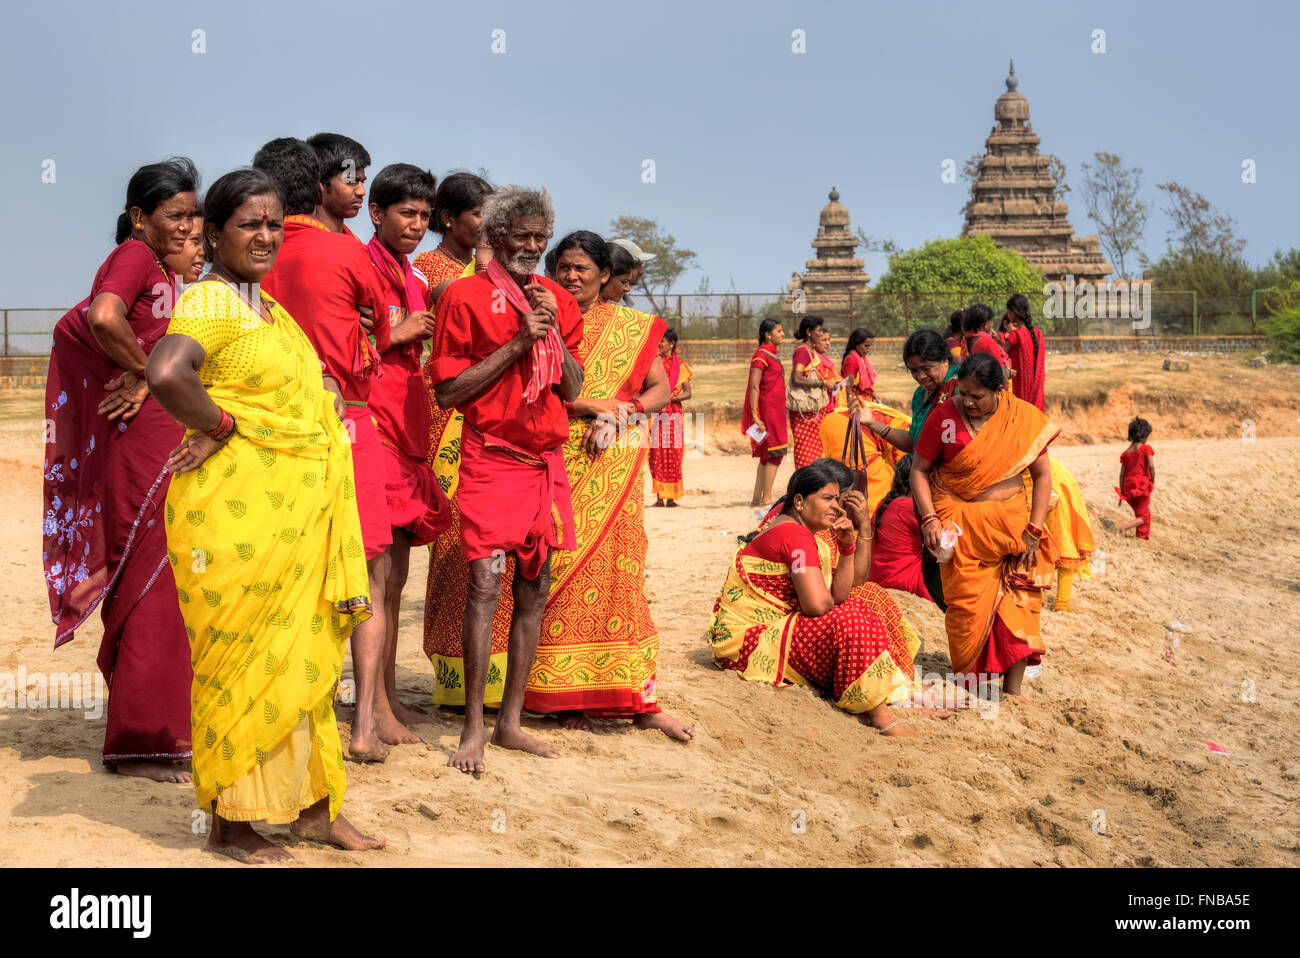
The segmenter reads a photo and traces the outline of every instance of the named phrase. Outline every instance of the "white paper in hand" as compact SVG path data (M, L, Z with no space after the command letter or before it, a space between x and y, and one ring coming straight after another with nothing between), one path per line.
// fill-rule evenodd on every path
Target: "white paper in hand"
M746 435L750 437L755 443L761 443L766 437L767 433L759 428L756 423L750 426L746 431Z

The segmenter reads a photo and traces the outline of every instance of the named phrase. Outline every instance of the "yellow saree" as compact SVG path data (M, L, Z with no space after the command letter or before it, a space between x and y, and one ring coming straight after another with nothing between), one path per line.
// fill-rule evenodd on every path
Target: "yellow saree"
M200 808L216 801L218 815L233 820L291 821L301 809L328 795L330 818L336 817L346 789L343 757L332 705L334 689L341 674L345 642L355 624L369 617L368 583L352 477L351 453L312 346L293 319L266 295L274 321L267 324L227 284L211 279L189 287L176 305L168 332L195 338L207 354L198 374L213 400L236 419L236 434L197 470L173 476L165 509L168 550L192 652L193 785Z

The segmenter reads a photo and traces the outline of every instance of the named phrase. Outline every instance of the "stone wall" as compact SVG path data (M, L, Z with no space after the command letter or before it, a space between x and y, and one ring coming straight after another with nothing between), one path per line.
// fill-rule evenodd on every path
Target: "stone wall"
M1047 337L1048 352L1064 354L1079 353L1113 353L1134 351L1148 353L1230 353L1265 349L1269 343L1264 336L1239 335L1235 336L1131 336ZM755 340L681 340L679 353L693 365L709 365L747 363L757 345ZM875 342L873 357L900 358L904 339L897 337L879 337ZM788 363L798 343L788 337L779 348L779 356ZM838 362L843 350L843 343L832 341L830 355Z
M44 387L47 380L49 360L49 356L22 356L20 357L0 357L0 388Z

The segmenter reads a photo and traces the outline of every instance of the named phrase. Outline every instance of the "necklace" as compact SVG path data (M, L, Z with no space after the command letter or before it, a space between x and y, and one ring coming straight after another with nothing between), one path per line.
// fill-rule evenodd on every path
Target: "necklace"
M468 260L463 260L454 254L451 250L447 248L445 244L440 242L436 249L453 262L463 268L468 265Z

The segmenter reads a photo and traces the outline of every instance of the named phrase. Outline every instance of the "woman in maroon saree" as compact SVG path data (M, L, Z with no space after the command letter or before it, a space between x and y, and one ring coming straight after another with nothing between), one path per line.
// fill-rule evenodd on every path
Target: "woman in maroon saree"
M742 428L749 437L753 456L758 462L755 487L751 505L770 504L777 471L788 447L785 375L776 351L783 340L783 330L778 320L770 318L762 321L759 328L757 348L751 359L746 395L742 410Z
M104 626L98 662L110 692L103 762L119 772L164 781L189 782L189 773L177 763L190 757L190 651L167 553L162 511L169 481L164 465L185 431L149 397L144 377L145 358L166 331L175 295L175 277L163 258L182 252L193 225L198 175L190 160L176 158L139 169L128 184L126 207L118 222L117 246L98 270L89 296L56 323L46 392L48 436L44 468L43 562L58 646L67 642L98 606ZM185 555L177 561L202 561Z

